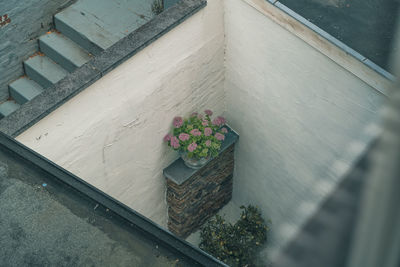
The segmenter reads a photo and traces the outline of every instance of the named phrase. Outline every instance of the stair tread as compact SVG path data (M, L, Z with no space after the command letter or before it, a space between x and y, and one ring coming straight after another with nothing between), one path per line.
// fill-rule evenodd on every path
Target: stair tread
M15 102L11 100L4 102L0 104L0 118L6 117L7 116L12 113L20 107L20 105Z
M60 20L80 34L103 49L106 49L134 30L144 24L152 18L151 7L151 1L147 1L131 0L132 1L118 0L111 1L107 0L80 0L61 12L55 15L56 25L57 28L57 20Z
M46 56L37 55L29 59L24 62L26 72L27 72L28 76L44 87L48 87L62 79L68 74L68 71L63 68L59 65ZM44 82L38 78L34 75L30 73L30 69L31 69L46 80L48 80Z
M70 7L65 10L59 13L55 17L57 30L60 30L63 34L68 34L58 27L57 20L61 21L80 35L86 37L90 41L98 46L103 49L106 49L119 40L120 38L109 32L99 25L88 20L86 16L82 15L79 10L76 10Z
M22 104L32 99L38 95L43 91L43 87L42 87L38 84L32 80L26 77L22 77L17 80L9 84L10 94L11 96L17 103Z
M131 31L136 29L150 20L153 16L151 9L152 1L134 0L116 0L112 1L106 0L81 0L74 4L74 8L84 12L87 15L89 15L91 20L104 26L108 31L124 36L128 35Z
M67 61L71 64L76 67L80 67L88 61L89 61L91 57L88 52L79 46L74 42L65 36L60 33L55 32L47 34L40 37L39 39L41 51L45 53L55 61L60 64L62 64L62 60ZM58 56L63 57L59 60L52 58ZM69 70L69 67L63 66L64 67ZM49 48L53 51L48 51ZM52 53L54 51L57 53Z

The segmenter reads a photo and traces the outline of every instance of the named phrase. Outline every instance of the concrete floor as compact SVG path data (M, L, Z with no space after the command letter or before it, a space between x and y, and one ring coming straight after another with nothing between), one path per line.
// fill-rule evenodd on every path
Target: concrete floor
M89 198L20 159L1 148L0 157L0 266L104 266L197 266L191 262L149 239L143 234L139 232L126 221Z
M392 49L396 22L400 3L396 0L278 0L282 3L311 22L324 30L333 36L385 69L390 71L390 54Z

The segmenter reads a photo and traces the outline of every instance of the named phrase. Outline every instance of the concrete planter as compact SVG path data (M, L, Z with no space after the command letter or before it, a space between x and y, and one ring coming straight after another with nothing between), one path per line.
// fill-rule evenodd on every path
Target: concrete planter
M202 158L199 159L189 158L187 154L189 153L185 152L181 152L180 155L181 159L183 160L185 165L190 168L196 170L202 168L210 159L210 157Z

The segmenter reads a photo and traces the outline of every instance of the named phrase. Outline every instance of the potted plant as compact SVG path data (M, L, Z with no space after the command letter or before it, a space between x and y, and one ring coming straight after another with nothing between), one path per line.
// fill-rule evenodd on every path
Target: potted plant
M217 156L221 146L222 141L225 139L225 135L228 131L224 126L226 122L225 118L219 116L214 119L211 118L213 112L210 110L205 110L203 115L196 112L192 113L190 117L185 119L179 116L173 119L173 130L164 137L164 141L173 149L179 152L186 166L194 169L198 169L205 165L211 158Z

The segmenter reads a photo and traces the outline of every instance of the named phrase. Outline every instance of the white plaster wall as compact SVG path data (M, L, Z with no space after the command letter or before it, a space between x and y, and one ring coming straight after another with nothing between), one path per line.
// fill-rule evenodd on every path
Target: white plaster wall
M19 141L163 226L166 226L165 182L161 171L178 156L162 143L162 139L169 129L174 115L189 115L192 111L210 108L221 114L225 109L225 99L223 87L224 71L224 33L223 4L222 0L210 0L206 7L98 81L22 134L17 137Z
M236 165L233 200L237 206L246 203L257 204L262 209L264 216L272 221L269 243L269 253L272 259L278 250L287 243L325 197L329 194L340 179L331 168L336 160L344 154L350 142L358 137L361 130L369 123L377 119L377 110L385 99L381 94L294 35L275 23L268 17L241 0L226 0L225 7L226 59L225 90L227 98L227 117L229 124L241 134L236 153ZM351 164L357 154L344 163Z
M294 35L242 0L209 0L207 7L130 59L19 136L18 140L158 223L166 226L165 185L161 170L178 156L162 143L162 138L169 128L172 119L176 114L186 115L196 109L212 108L218 113L224 112L231 126L241 134L237 147L233 202L222 212L236 218L240 204L255 203L262 209L264 216L272 221L268 253L272 255L288 242L341 178L331 169L335 161L343 155L348 145L369 122L376 120L376 112L385 98L381 94ZM345 163L350 164L356 154Z

